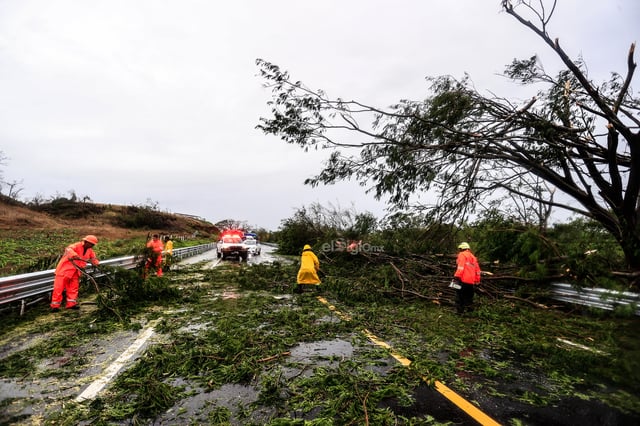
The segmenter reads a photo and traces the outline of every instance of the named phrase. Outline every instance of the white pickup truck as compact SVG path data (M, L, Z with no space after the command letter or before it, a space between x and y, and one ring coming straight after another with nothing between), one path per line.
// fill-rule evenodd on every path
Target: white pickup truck
M243 243L243 233L240 231L227 231L222 233L218 242L217 243L217 257L224 259L231 257L235 257L246 261L248 257L249 251L248 246Z
M249 254L254 255L252 256L259 255L260 255L261 251L261 247L257 239L254 238L250 236L247 236L244 241L244 245L247 247Z

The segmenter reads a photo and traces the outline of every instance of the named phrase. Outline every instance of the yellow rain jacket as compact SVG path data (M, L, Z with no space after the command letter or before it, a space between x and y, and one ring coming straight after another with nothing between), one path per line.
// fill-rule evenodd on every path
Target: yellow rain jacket
M297 284L320 284L321 282L318 275L318 271L320 266L317 256L311 251L311 247L309 245L305 245L301 257L301 264L297 276Z

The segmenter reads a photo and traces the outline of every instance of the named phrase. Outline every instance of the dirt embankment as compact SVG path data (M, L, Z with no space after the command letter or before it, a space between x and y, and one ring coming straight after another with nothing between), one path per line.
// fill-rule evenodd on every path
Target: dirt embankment
M160 232L166 234L192 234L197 232L199 236L208 236L218 232L218 227L204 220L189 216L168 213L132 206L109 205L80 202L52 203L39 206L31 206L0 196L0 235L24 231L42 232L66 229L72 230L80 236L86 234L100 234L102 238L115 239L124 239L147 235L150 232Z

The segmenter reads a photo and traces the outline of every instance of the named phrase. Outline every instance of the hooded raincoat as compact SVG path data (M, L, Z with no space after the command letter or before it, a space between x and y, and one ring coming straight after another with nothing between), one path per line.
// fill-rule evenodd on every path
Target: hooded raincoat
M316 255L312 251L310 245L305 245L302 252L300 268L297 275L297 284L310 284L317 285L321 283L318 275L318 271L320 267L319 261Z

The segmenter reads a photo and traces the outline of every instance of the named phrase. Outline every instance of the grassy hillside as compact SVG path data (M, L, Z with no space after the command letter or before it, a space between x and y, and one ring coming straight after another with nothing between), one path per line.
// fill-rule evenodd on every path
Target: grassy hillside
M163 212L143 207L99 204L73 201L62 198L36 206L30 206L0 195L0 276L36 270L48 269L54 263L63 248L68 244L78 240L87 234L95 234L101 242L96 246L96 253L104 258L120 255L130 254L134 247L142 246L148 235L154 233L173 236L177 247L215 238L219 228L207 221L193 217Z

